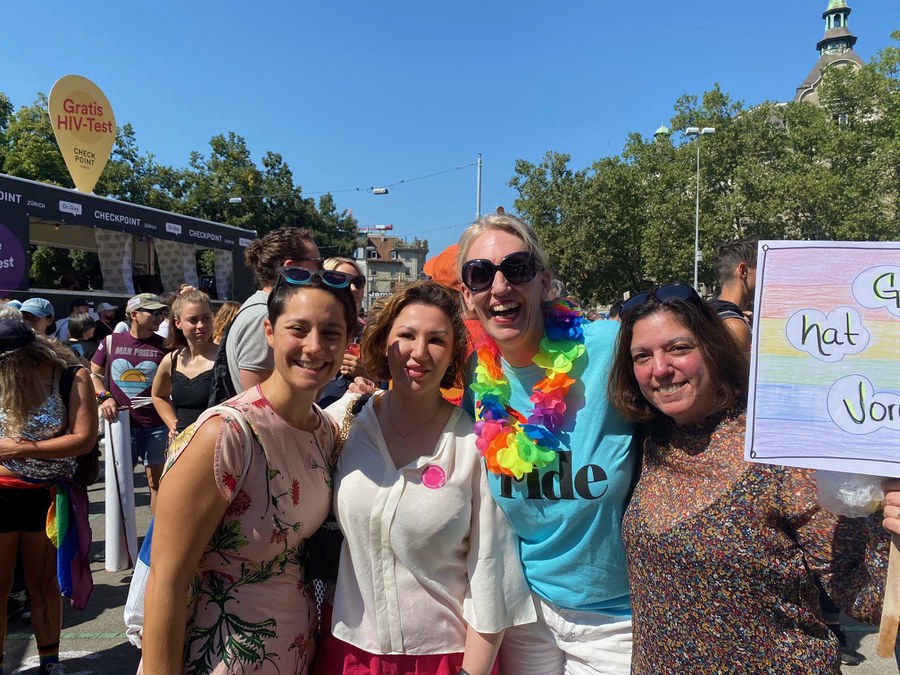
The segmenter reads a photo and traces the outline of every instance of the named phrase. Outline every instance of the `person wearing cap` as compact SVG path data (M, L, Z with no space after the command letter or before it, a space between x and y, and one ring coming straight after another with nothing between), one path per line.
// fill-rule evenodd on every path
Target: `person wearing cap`
M115 323L115 313L118 309L118 306L106 302L102 302L96 306L97 317L95 325L93 340L98 343L102 341L107 335L111 335L114 331Z
M102 418L113 424L118 418L119 408L128 406L130 413L132 459L135 464L139 461L144 465L151 497L151 513L155 512L156 495L165 457L168 429L152 405L151 392L154 377L165 353L163 338L155 333L169 309L155 294L143 293L128 299L126 313L131 322L129 331L125 333L114 333L100 343L90 362L94 387Z
M57 341L38 335L22 321L3 317L0 321L0 602L5 608L12 583L17 556L21 553L26 584L31 604L32 624L40 660L39 675L48 675L66 672L58 663L62 610L57 572L58 551L47 535L48 513L56 514L55 492L66 492L70 505L78 501L83 509L81 519L70 508L68 521L85 535L87 495L72 484L78 456L89 452L96 442L97 420L90 379L69 348ZM74 602L86 602L90 592L89 571L68 589ZM74 558L83 571L87 565L88 547L83 545ZM4 618L0 623L0 673L7 625ZM69 377L68 397L64 401L65 389L61 381L65 372ZM61 561L65 564L64 546Z
M38 335L47 335L50 328L54 323L55 319L55 313L52 305L48 300L38 297L30 298L23 302L20 308L24 322Z
M57 323L56 333L52 336L64 343L69 340L69 333L68 324L71 318L80 314L88 314L90 310L90 304L88 300L82 298L73 300L70 305L70 315Z

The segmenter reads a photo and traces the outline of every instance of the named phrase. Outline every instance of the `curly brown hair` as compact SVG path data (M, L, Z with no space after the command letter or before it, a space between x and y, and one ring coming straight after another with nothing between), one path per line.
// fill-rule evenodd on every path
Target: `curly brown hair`
M297 261L318 256L318 250L311 233L306 229L294 227L282 227L271 231L263 237L252 241L245 250L244 257L246 265L253 273L257 285L260 289L276 284L279 274L277 268L289 259Z
M435 281L418 281L404 287L388 299L384 307L366 327L360 349L363 364L369 376L379 380L386 380L391 378L387 353L387 340L395 320L405 307L416 304L436 307L444 312L450 320L453 334L453 350L450 364L441 381L441 387L448 388L459 386L463 378L467 354L467 334L457 295Z

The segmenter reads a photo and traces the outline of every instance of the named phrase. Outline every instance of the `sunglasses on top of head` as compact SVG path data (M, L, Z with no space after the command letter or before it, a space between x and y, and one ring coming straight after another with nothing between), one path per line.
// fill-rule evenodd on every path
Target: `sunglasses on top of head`
M525 251L508 254L498 265L487 259L475 259L467 261L462 268L462 281L471 292L483 292L492 286L497 270L501 271L509 284L519 285L524 284L534 279L540 267L533 253Z
M652 298L663 304L670 301L688 301L696 304L704 302L694 289L688 284L676 282L643 291L633 296L624 302L620 310L620 317L624 317L628 313L641 306Z
M340 289L348 288L353 281L357 278L339 271L327 270L319 270L313 271L297 266L279 266L278 270L281 279L292 285L308 285L314 276L320 277L325 284L331 288Z

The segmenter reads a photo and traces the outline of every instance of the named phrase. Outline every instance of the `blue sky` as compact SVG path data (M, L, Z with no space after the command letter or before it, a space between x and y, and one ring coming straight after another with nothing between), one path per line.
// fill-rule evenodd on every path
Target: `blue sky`
M767 100L789 100L818 58L814 45L823 36L825 0L792 0L780 3L691 0L675 3L658 0L539 2L365 2L354 0L315 2L179 2L129 3L97 0L91 3L15 2L3 8L4 35L0 45L0 89L18 106L30 103L64 74L80 74L96 82L111 101L118 124L133 123L140 149L154 153L160 163L183 167L194 149L206 154L211 136L232 131L245 137L257 163L268 149L282 154L305 193L333 190L339 209L350 208L363 227L393 223L395 236L428 238L433 255L457 238L476 213L476 171L474 166L392 188L388 196L373 196L365 190L473 163L483 153L482 212L513 203L515 193L507 186L517 157L538 163L547 150L570 153L578 169L598 158L620 152L630 131L649 135L671 116L674 102L683 93L700 94L717 82L732 96L752 104ZM900 28L900 3L896 0L851 0L850 29L860 38L855 50L867 61L890 42L890 31Z

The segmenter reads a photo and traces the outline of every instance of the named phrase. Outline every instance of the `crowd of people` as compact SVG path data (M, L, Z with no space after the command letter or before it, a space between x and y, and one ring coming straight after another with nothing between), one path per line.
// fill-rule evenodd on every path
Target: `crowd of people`
M64 673L58 661L60 622L56 545L44 534L46 512L62 492L75 492L75 461L95 444L98 417L113 423L128 409L133 460L146 470L154 522L140 672L488 675L723 673L839 673L843 647L829 603L859 620L877 623L881 610L891 532L900 533L900 482L887 481L884 519L838 517L819 507L813 471L743 461L749 370L749 308L755 282L755 242L741 240L721 246L716 264L722 293L710 302L685 283L660 284L614 303L605 322L568 299L531 227L500 212L479 219L461 235L452 272L406 285L365 319L361 310L366 278L353 258L322 259L310 233L286 226L250 243L244 256L259 289L242 304L226 303L216 310L206 294L186 286L168 299L141 293L125 303L126 322L114 326L116 306L103 303L92 318L80 300L54 334L54 307L41 297L0 307L0 593L11 591L18 553L23 560L42 672ZM40 375L29 389L5 384L23 366ZM60 382L65 371L75 375L63 402ZM216 400L217 382L234 396Z

